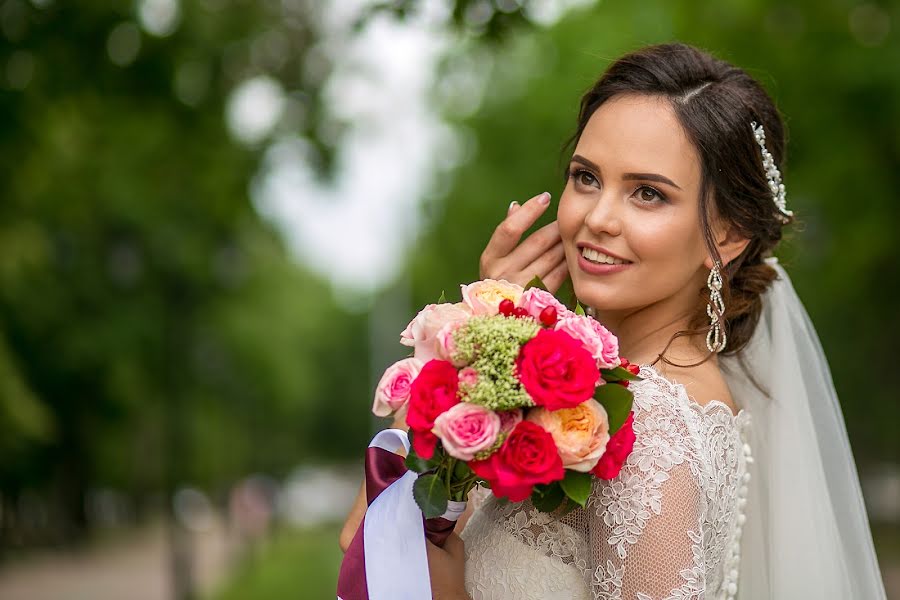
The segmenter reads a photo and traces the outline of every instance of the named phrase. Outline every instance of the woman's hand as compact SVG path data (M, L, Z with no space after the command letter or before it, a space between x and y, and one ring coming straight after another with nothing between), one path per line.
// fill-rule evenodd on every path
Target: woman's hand
M480 278L503 279L525 287L536 275L540 277L550 292L555 293L568 276L567 266L557 223L553 222L536 231L520 244L521 237L527 229L533 225L550 204L550 193L544 192L520 206L515 201L510 205L507 217L499 224L481 256L480 263Z
M470 600L464 586L465 560L464 543L460 536L453 531L447 539L443 548L439 547L426 539L426 545L432 592L434 600Z

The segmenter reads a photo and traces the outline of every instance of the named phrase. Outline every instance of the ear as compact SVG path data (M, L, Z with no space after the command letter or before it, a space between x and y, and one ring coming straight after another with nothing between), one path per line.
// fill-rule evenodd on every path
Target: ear
M722 264L726 265L740 255L750 242L749 238L743 237L737 229L737 228L730 224L717 223L713 227L714 237L718 251L722 259ZM714 264L714 260L712 256L707 256L704 263L707 269L711 270Z

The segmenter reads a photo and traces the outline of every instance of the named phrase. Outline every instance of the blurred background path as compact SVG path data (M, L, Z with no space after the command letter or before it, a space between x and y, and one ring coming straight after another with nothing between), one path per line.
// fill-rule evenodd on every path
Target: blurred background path
M165 600L172 598L170 572L167 560L169 554L166 530L161 522L142 529L116 533L115 538L97 542L79 550L35 553L24 560L11 562L0 567L0 598L7 600ZM218 521L209 531L194 535L195 579L198 591L203 595L211 593L227 574L231 548L222 521Z

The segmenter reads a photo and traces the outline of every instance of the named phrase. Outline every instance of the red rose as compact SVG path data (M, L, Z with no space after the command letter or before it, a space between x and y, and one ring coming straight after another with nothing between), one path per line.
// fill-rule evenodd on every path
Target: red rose
M564 475L563 465L552 436L540 426L531 422L523 421L518 423L500 448L486 460L469 462L469 466L475 474L489 482L494 495L501 497L508 497L510 501L519 502L529 497L535 484L546 484L562 479Z
M581 341L575 339L566 332L557 330L541 330L534 338L523 345L517 360L517 375L525 389L538 406L542 406L551 411L566 408L573 408L593 396L600 375L596 361L584 347Z
M433 456L438 439L432 432L435 418L459 402L457 397L458 383L458 374L456 369L450 362L434 359L427 362L411 384L409 406L406 422L413 431L413 447L416 453L423 458L430 460Z
M631 412L626 420L617 432L610 437L604 453L597 464L591 472L597 477L608 480L617 477L627 458L632 451L636 437L632 428L634 412Z

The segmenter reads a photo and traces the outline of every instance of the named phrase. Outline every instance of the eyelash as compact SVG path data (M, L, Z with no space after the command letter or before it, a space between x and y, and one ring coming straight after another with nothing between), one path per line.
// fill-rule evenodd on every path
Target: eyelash
M635 193L645 189L652 191L660 202L668 202L667 198L662 192L651 186L644 184L636 188L634 192ZM575 180L576 184L580 182L576 179L582 174L586 174L596 181L596 179L590 171L578 168L571 168L568 174L569 179Z

